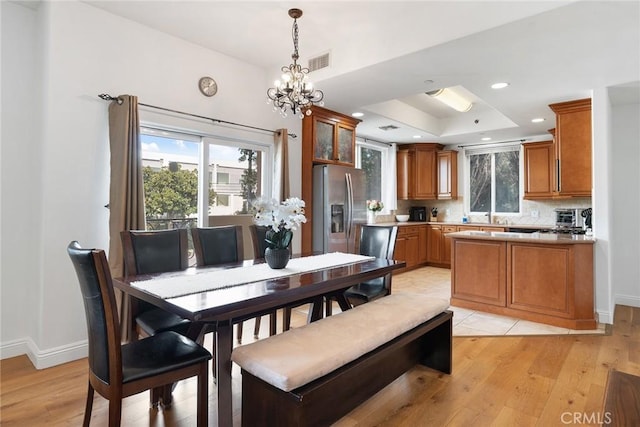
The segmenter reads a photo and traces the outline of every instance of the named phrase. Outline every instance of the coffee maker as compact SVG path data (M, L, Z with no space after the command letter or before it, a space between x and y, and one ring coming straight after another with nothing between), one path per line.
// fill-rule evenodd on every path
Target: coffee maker
M415 207L410 207L409 214L409 221L415 221L426 222L427 218L426 214L427 210L426 207L422 207L420 206L416 207L414 206Z

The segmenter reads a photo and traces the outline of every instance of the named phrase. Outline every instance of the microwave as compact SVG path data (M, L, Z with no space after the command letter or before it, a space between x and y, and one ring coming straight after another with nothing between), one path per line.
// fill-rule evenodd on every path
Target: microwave
M576 227L583 228L584 224L584 218L582 213L585 209L577 208L559 208L555 209L556 219L556 227Z

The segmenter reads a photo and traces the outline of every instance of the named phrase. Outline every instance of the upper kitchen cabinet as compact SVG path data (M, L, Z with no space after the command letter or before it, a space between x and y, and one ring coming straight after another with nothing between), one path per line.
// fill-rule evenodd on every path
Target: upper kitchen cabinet
M582 197L591 197L592 180L591 99L582 99L573 101L548 105L556 114L555 146L556 172L556 191L558 196L563 197L567 196Z
M553 197L555 189L555 147L553 141L538 142L523 144L524 154L524 199L549 199Z
M303 143L312 146L311 157L311 163L326 163L339 164L353 167L355 163L355 129L360 120L335 112L319 107L315 106L311 108L311 115L305 115L302 127L303 139Z
M451 150L437 151L437 181L438 191L437 198L445 200L450 199L457 199L457 162L458 152Z
M437 156L438 150L442 149L443 145L432 143L427 143L423 144L403 144L398 146L397 161L397 195L398 199L407 200L431 200L436 199L438 194L437 175Z

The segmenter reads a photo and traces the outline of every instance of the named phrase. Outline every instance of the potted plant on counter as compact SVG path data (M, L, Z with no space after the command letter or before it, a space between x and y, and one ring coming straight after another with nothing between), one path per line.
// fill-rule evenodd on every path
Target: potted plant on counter
M384 206L382 202L377 200L367 200L366 205L367 203L367 223L370 224L374 224L375 222L376 213L381 211L382 210Z

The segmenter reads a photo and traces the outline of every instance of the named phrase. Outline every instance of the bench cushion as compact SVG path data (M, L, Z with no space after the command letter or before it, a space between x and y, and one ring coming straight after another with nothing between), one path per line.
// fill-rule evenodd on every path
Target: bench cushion
M374 301L344 312L254 343L237 347L232 354L232 360L248 372L282 390L288 392L327 374L369 352L446 310L449 306L449 301L420 294L398 293Z

